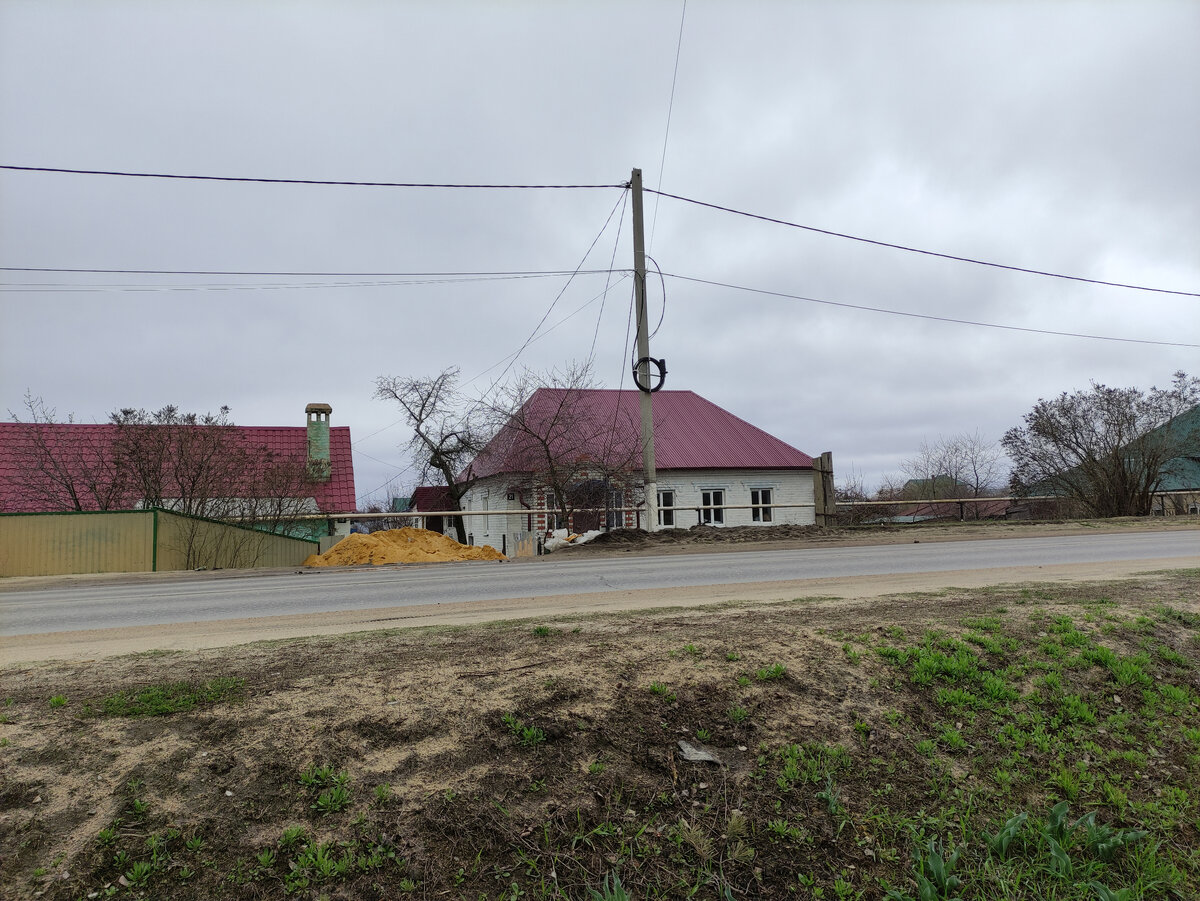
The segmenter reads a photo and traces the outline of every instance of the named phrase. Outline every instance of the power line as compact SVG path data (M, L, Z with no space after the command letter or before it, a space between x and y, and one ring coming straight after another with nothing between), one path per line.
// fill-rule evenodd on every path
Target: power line
M661 157L658 184L662 186L671 120L679 65L686 12L687 0L683 0L671 88ZM658 199L656 196L648 245L652 248L656 227L658 208Z
M630 193L626 192L624 198L615 236L612 255L610 259L610 275L606 278L604 295L601 300L600 310L598 314L588 358L591 362L595 357L595 348L602 319L608 291L611 284L611 274L614 270L616 254L620 243L620 239L624 217L625 205Z
M1200 297L1200 292L1181 291L1114 282L1004 264L929 250L852 235L740 210L652 189L646 187L646 192L687 203L736 215L833 237L841 238L866 244L999 269L1091 284L1157 293L1193 297Z
M559 190L629 188L628 183L610 184L512 184L391 182L241 177L75 169L8 165L0 164L0 169L15 171L225 182L371 187L447 189L510 189L525 190L554 189ZM775 224L871 245L981 266L1089 284L1181 296L1200 297L1200 292L1183 291L1108 281L994 262L848 234L762 215L646 187L648 193L711 209Z
M6 165L0 164L0 169L16 171L65 174L114 176L121 177L224 182L363 187L417 188L440 189L511 189L526 190L549 189L588 189L627 188L627 184L511 184L463 183L427 183L302 179L220 176L77 169Z
M562 270L509 270L487 271L395 272L313 271L200 270L126 269L63 268L39 267L18 267L0 266L0 271L72 274L182 275L241 276L303 277L348 277L359 278L382 277L491 277L552 276L594 274L606 273L611 270L584 270L580 269Z
M598 300L603 300L612 286L606 284L604 291L594 296L580 305L574 310L542 331L529 343L533 343L544 338ZM516 357L524 348L506 356L463 383L470 384L489 372L512 358ZM406 421L399 419L365 436L356 439L351 443L354 448L358 447L359 442L363 442ZM633 276L629 270L614 270L623 274L618 283Z
M512 356L511 360L505 368L489 387L488 393L495 389L500 380L505 376L522 353L535 338L543 325L574 280L575 274L579 272L611 222L614 215L625 199L625 191L614 205L608 217L582 257L575 271L563 286L524 343Z
M569 271L538 274L412 278L401 280L348 282L344 281L264 284L210 284L164 285L51 283L0 283L0 293L142 293L165 292L326 289L355 288L410 287L511 280L522 280L558 277L573 274ZM595 270L584 274L604 274L611 278L613 270Z
M593 304L598 300L603 300L611 290L625 280L632 277L632 272L627 270L617 270L622 273L621 278L613 285L606 285L605 289L581 304L572 311L544 329L533 338L528 344L534 343L541 340ZM525 349L525 346L507 355L467 380L464 384L471 384L502 364L516 357Z
M976 321L939 316L825 300L782 292L756 288L670 273L663 273L664 277L673 278L685 281L781 298L844 308L948 323L1055 336L1172 347L1200 348L1200 344L1161 341L1075 333Z

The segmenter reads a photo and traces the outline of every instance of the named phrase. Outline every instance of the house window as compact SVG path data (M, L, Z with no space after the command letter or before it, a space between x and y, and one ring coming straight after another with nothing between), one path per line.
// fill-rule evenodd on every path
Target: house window
M609 489L607 494L606 513L606 529L610 530L623 527L624 525L624 512L619 509L623 506L623 491L619 489Z
M752 489L750 493L752 509L752 522L772 522L772 516L772 488Z
M558 508L556 498L553 492L544 493L543 506L546 511L546 530L553 531L566 526L560 526Z
M674 509L662 509L665 508L673 508L675 505L675 492L670 490L666 490L657 492L658 504L658 510L657 517L658 525L666 527L675 527L675 513Z
M720 525L724 523L724 490L713 489L701 491L702 511L702 523Z

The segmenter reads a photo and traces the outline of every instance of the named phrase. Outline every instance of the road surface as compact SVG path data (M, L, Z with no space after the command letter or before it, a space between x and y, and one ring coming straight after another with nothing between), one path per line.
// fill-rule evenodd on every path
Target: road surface
M868 596L889 592L1065 577L1095 578L1157 568L1200 567L1200 533L1188 531L1088 535L648 557L549 558L526 565L479 563L361 568L203 578L203 574L30 588L0 593L0 663L41 658L35 655L63 656L35 636L56 635L73 656L104 645L115 648L213 646L266 635L271 637L433 622L457 622L600 609L628 608L734 599L773 599L812 595L846 596L847 589Z

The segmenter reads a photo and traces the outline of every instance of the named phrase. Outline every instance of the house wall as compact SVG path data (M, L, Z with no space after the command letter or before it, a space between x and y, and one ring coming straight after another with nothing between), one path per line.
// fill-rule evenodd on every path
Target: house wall
M673 528L692 528L700 520L695 508L701 506L703 491L720 490L724 492L724 505L747 508L721 510L723 521L711 523L720 526L751 526L781 524L815 525L813 470L807 469L713 469L709 470L659 470L658 491L674 491L675 511ZM545 508L546 489L517 489L509 477L500 475L480 480L463 496L463 508L472 514L466 517L466 530L473 544L490 546L508 551L523 534L543 535L555 525L553 511ZM798 504L803 506L770 509L770 520L754 520L751 491L770 489L772 504ZM626 528L647 527L644 517L629 511L621 515L617 526ZM634 506L642 496L640 478L636 485L623 491L621 506ZM490 511L521 509L524 503L532 508L528 514L503 514ZM453 526L447 524L446 533L453 535Z
M809 506L772 509L770 522L754 521L752 509L725 509L723 526L750 526L780 524L815 525L813 471L809 469L713 469L709 470L662 470L658 471L658 492L675 491L674 505L676 509L674 528L692 528L701 518L694 509L702 505L702 492L715 489L723 491L725 505L739 506L752 504L751 490L771 489L773 504L804 504Z
M462 498L463 509L471 513L465 518L466 530L470 541L477 545L489 545L507 553L528 535L541 536L556 527L556 512L548 507L545 499L550 490L540 487L517 487L509 476L500 475L478 480ZM635 506L635 496L640 497L640 483L636 488L613 486L614 491L621 490L621 500L614 507ZM634 528L639 520L635 512L614 513L617 527ZM528 507L529 513L503 514L489 512L495 510L519 510ZM447 522L445 534L454 535L453 525ZM580 522L573 522L572 527L578 530L584 528ZM600 514L601 526L605 525L604 514ZM589 474L584 473L581 480L590 478Z

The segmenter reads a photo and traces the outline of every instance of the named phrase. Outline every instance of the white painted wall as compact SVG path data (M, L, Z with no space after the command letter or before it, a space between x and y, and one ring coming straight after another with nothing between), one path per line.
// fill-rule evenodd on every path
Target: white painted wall
M529 520L527 516L490 513L491 510L521 509L520 494L513 491L506 476L499 475L480 480L473 485L462 498L462 507L473 515L465 517L466 531L472 538L475 545L488 545L501 550L503 535L529 531ZM514 494L513 500L508 499L509 492Z
M725 505L747 505L751 503L751 490L771 489L773 504L805 504L810 506L773 509L771 522L754 522L751 509L724 510L724 526L749 526L782 524L815 525L813 471L809 470L787 469L772 470L760 469L715 469L711 470L658 470L658 491L671 490L675 492L674 507L693 507L701 506L703 490L723 489ZM698 523L695 509L682 510L676 509L674 528L690 528Z
M671 490L675 492L675 506L685 508L675 510L675 528L690 528L698 523L695 508L701 504L701 492L718 488L724 492L725 505L750 505L752 489L772 489L772 504L802 504L808 506L772 509L770 522L754 522L752 509L726 509L722 526L766 526L778 524L814 525L815 521L813 472L809 470L715 469L711 470L658 470L658 491ZM474 514L466 517L466 529L476 545L488 545L501 549L503 542L502 536L507 533L511 543L514 533L541 532L539 520L535 514L531 530L528 515L502 515L488 511L521 508L521 500L531 504L531 498L513 490L510 480L502 474L478 481L463 498L464 509ZM507 499L510 492L514 493L513 499Z

